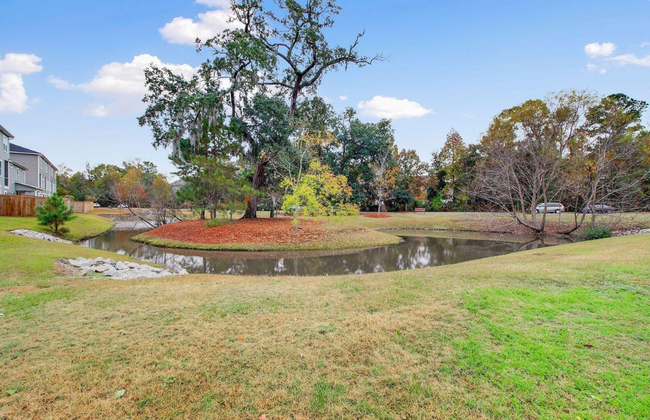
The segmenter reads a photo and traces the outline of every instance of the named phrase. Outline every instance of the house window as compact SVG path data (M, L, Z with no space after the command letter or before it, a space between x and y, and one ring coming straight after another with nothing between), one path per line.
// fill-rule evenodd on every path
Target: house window
M3 150L6 152L10 151L9 150L9 143L8 138L6 135L2 134L2 138Z
M6 160L4 162L4 184L5 186L9 186L9 162L10 161Z

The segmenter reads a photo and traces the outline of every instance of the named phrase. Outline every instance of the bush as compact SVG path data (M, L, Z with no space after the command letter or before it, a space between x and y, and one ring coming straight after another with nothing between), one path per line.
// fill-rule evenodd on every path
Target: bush
M582 237L586 240L590 240L606 238L612 237L612 233L610 228L606 225L594 223L590 223L584 227L582 233Z
M215 227L219 226L226 225L234 224L235 223L227 219L213 219L206 221L203 226L210 227Z
M360 210L358 206L354 204L350 203L345 203L347 204L340 204L336 209L336 214L342 216L357 216L360 214Z
M440 196L436 196L431 202L427 210L427 211L434 212L442 211L443 207L442 199Z
M47 199L44 205L35 207L38 224L48 226L57 235L60 231L60 227L65 223L75 218L77 216L73 216L73 209L68 207L67 203L59 195L55 193Z

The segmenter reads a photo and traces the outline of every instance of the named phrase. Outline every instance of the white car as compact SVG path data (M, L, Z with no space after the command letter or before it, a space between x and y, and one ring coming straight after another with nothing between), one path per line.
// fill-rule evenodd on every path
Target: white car
M542 212L551 213L560 213L565 211L565 207L560 203L541 203L543 204L539 204L536 208L536 212L539 213L544 213Z

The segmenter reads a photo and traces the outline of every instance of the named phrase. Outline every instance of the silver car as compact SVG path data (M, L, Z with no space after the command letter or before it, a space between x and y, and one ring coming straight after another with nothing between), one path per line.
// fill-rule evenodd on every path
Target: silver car
M544 211L547 213L560 213L565 211L565 207L560 203L541 203L543 204L539 204L536 208L536 212L539 213L543 213Z

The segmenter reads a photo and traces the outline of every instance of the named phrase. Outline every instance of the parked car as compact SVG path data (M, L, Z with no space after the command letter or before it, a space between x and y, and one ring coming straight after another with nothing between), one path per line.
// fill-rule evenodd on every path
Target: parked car
M543 204L539 204L536 208L536 213L540 213L544 212L546 207L546 213L558 213L563 212L565 211L565 207L560 203L541 203Z
M608 205L600 204L597 204L593 205L593 211L596 213L608 214L616 211L617 210L613 207ZM591 213L592 211L592 206L588 206L581 209L581 213Z

